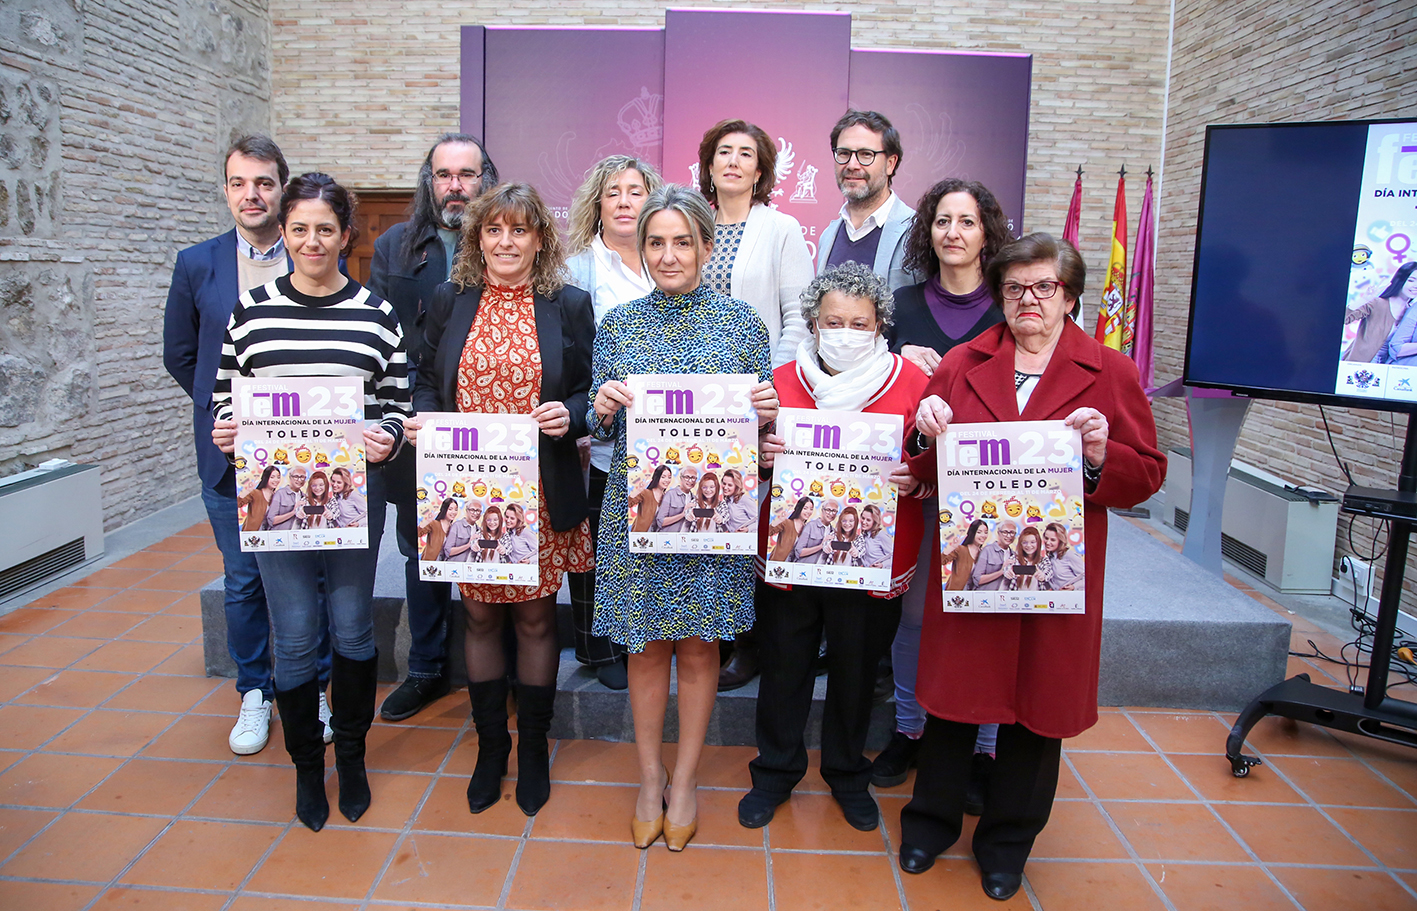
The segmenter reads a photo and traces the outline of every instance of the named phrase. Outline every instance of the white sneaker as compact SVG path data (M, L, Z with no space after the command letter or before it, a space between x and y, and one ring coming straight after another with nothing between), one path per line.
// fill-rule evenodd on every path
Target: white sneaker
M319 717L320 721L323 726L323 739L326 744L332 743L334 737L334 733L331 724L332 712L328 704L325 693L322 690L319 695Z
M229 736L229 746L233 753L240 755L248 755L260 752L267 744L269 737L269 729L272 706L271 702L265 699L260 689L253 689L244 694L238 719Z

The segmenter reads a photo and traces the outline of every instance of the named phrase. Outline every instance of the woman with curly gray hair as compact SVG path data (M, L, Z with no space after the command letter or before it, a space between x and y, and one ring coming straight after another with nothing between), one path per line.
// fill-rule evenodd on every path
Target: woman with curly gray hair
M762 670L756 720L757 757L749 763L753 789L739 801L739 822L750 829L766 825L808 770L804 734L812 699L818 646L825 631L828 681L821 737L821 772L849 824L863 831L877 828L879 811L868 790L872 765L863 755L878 662L893 640L901 610L901 596L913 575L923 529L923 514L918 500L897 510L893 545L885 558L892 569L890 591L874 592L802 586L758 586L757 625ZM781 406L900 415L907 435L912 432L915 406L929 379L919 368L888 350L884 335L893 318L893 298L884 280L859 263L849 262L826 270L801 292L801 311L810 333L798 346L796 359L773 371ZM902 470L892 476L901 496L920 496L915 480ZM759 526L765 544L769 504L765 497ZM783 439L769 434L764 449L781 450ZM882 530L870 521L873 544Z

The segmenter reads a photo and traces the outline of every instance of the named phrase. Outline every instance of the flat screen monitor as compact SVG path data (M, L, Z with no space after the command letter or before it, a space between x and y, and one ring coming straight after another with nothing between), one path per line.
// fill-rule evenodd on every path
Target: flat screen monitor
M1417 120L1368 120L1364 121L1207 127L1184 376L1187 385L1225 389L1249 396L1398 411L1417 411L1417 305L1417 249Z

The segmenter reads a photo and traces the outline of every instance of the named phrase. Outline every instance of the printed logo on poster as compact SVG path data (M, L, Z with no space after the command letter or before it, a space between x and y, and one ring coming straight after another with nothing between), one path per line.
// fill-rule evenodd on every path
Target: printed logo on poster
M241 548L245 551L344 549L367 548L367 481L363 434L363 381L349 377L255 378L233 378L233 409L237 425L235 461Z
M626 378L635 399L627 414L627 474L629 550L633 553L756 554L757 545L757 416L750 397L757 378L746 375L633 375Z
M892 564L897 516L897 490L888 477L900 463L904 421L899 416L843 411L783 408L776 419L787 448L775 458L767 535L765 578L770 582L889 592L894 577Z
M529 586L539 585L539 502L538 423L525 415L493 414L425 413L418 440L416 493L419 525L420 575L424 580Z
M943 610L956 612L1081 613L1085 608L1082 448L1079 433L1058 420L977 424L953 424L936 443L939 486Z

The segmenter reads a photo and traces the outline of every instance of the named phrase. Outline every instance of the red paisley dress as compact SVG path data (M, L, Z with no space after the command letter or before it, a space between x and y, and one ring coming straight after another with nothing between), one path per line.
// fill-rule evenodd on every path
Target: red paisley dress
M540 402L542 363L537 334L531 284L508 288L488 281L484 285L482 296L460 360L456 384L455 401L458 412L529 414ZM586 572L594 567L594 543L587 520L567 532L553 531L542 486L537 509L539 584L536 588L510 585L459 583L463 598L489 603L516 603L555 594L561 587L563 572Z

